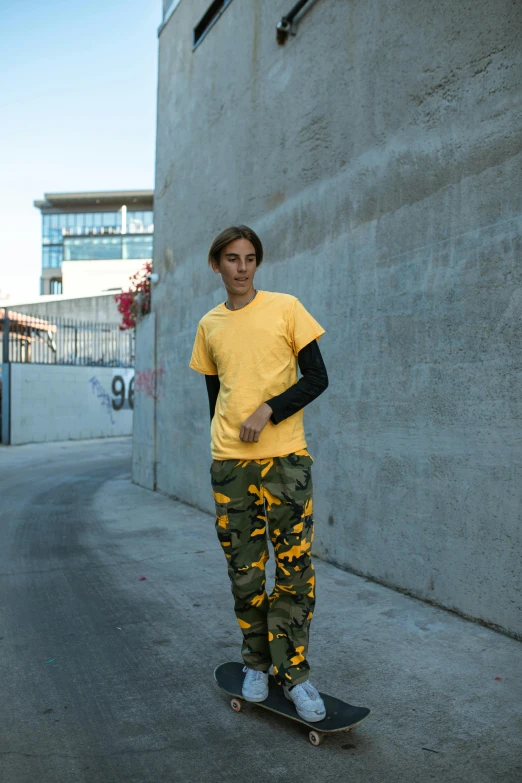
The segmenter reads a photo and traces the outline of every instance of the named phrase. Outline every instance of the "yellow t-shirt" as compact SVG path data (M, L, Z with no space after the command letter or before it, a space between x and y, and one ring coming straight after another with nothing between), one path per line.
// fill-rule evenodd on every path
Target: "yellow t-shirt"
M219 375L220 389L211 426L211 451L213 459L255 459L283 456L306 447L302 409L276 425L269 420L259 436L258 442L243 442L239 437L242 424L262 403L280 394L297 382L297 355L302 348L312 341L320 338L326 332L308 312L296 297L288 294L258 290L257 295L249 304L237 310L229 310L223 302L207 313L199 323L189 366L204 375Z

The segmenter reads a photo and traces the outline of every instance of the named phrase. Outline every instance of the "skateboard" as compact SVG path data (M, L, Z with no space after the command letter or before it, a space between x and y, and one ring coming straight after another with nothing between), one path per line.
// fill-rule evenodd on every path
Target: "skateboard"
M269 674L269 696L262 702L250 702L256 705L289 718L310 728L308 738L312 745L316 746L322 743L325 735L337 732L347 732L367 718L370 713L370 708L353 706L327 694L321 693L326 709L326 716L323 720L312 723L303 719L297 714L294 704L284 696L283 688L277 684L273 676ZM231 696L230 706L236 712L240 712L243 706L242 687L244 676L242 663L236 662L228 662L217 666L214 672L215 679L219 687Z

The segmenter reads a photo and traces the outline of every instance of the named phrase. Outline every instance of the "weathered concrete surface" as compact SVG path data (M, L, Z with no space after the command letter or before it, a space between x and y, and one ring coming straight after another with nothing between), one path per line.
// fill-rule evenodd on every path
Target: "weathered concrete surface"
M302 14L297 36L281 48L275 44L275 25L287 8L277 0L232 2L200 45L192 52L192 30L208 6L207 0L182 0L160 35L154 264L162 279L152 294L157 320L157 354L165 369L166 395L157 408L158 488L212 512L208 487L209 427L204 381L187 367L198 319L225 296L218 279L205 264L212 235L231 222L252 224L265 243L266 259L257 276L258 288L295 293L327 330L321 344L330 378L330 389L305 412L308 443L315 460L317 552L343 566L522 636L521 442L522 182L522 69L521 65L522 5L511 0L478 0L475 4L421 0L317 0Z
M159 391L159 386L155 363L155 313L149 313L138 321L136 328L136 361L134 390L132 476L134 482L148 489L155 489L155 400Z
M354 732L329 738L320 748L311 747L301 727L253 706L238 715L231 711L226 697L214 686L212 672L217 663L239 658L240 634L233 612L228 577L211 516L130 482L131 447L129 438L0 448L0 675L3 693L0 702L0 777L3 783L171 783L175 781L223 783L246 778L260 782L294 780L306 783L353 780L369 783L519 783L522 775L522 660L519 642L317 560L318 601L312 627L310 654L314 680L321 689L372 708L373 714Z

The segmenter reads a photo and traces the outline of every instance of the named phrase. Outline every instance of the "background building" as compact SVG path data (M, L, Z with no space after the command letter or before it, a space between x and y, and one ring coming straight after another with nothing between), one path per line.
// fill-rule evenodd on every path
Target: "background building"
M42 257L41 294L63 294L68 297L80 296L110 291L119 291L128 282L128 278L142 266L144 261L152 258L154 222L153 213L153 191L145 190L128 191L46 194L44 200L35 201L34 205L42 211Z
M188 365L198 319L226 297L219 278L205 262L213 235L228 225L242 222L255 228L265 245L265 258L256 278L258 288L295 294L327 330L320 343L331 382L327 391L305 411L306 436L314 462L315 554L351 570L522 636L521 506L522 378L521 374L522 118L520 53L522 6L509 0L480 0L472 5L445 0L312 0L305 4L284 47L276 43L276 27L294 0L228 1L176 0L165 4L166 20L160 29L154 265L160 279L152 294L153 312L137 339L137 369L155 364L163 385L155 401L154 427L141 419L140 456L151 460L149 474L142 462L134 475L150 475L158 489L214 513L209 481L210 437L205 382Z

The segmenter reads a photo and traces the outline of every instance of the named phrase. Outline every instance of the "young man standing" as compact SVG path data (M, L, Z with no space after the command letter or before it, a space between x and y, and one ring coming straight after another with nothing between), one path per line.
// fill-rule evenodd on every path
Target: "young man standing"
M198 327L189 367L205 375L210 407L212 462L210 472L216 508L216 531L227 561L237 620L243 633L242 656L246 667L242 694L246 700L260 702L268 697L268 669L273 665L274 676L303 719L316 722L325 718L325 706L316 688L310 682L307 655L310 622L315 604L315 575L310 553L313 539L312 458L307 451L303 425L303 408L328 387L327 373L316 341L326 332L294 296L254 289L254 275L263 258L263 247L256 233L242 224L222 231L214 240L209 252L209 265L222 279L228 298L203 316ZM265 592L265 564L268 559L267 526L276 559L276 583L270 596ZM297 363L303 376L297 380Z

